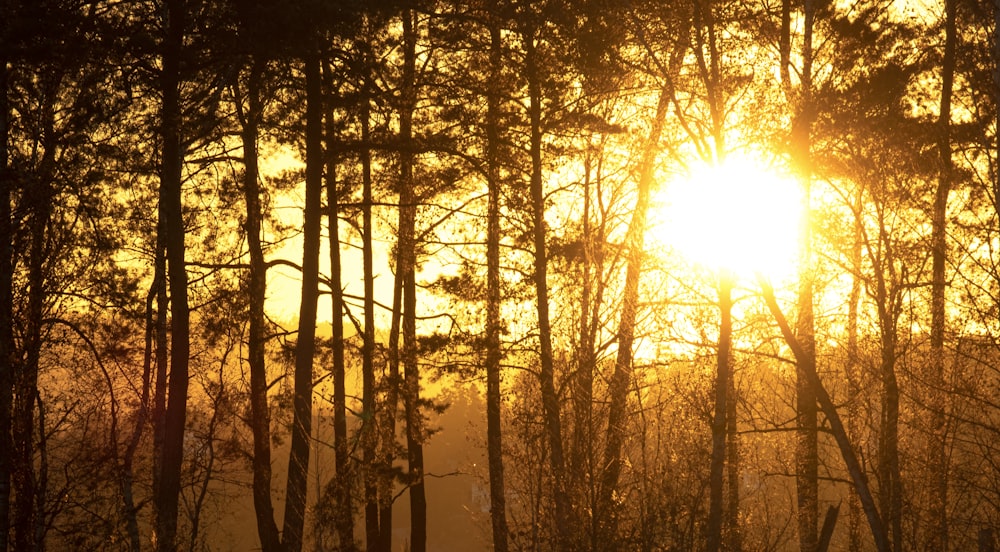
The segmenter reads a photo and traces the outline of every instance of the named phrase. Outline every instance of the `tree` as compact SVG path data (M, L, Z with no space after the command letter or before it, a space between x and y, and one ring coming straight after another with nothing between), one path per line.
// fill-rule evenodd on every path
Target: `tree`
M491 526L494 552L508 552L508 528L506 508L501 409L501 384L503 349L501 338L502 324L500 313L501 303L500 243L501 239L500 215L501 187L500 171L501 167L500 150L502 146L500 122L502 100L498 85L487 90L487 110L485 127L486 139L486 177L488 189L487 236L486 360L487 449L489 469ZM489 49L489 68L490 80L495 83L501 82L503 55L499 8L499 2L494 0L485 15L490 38Z
M543 186L542 119L542 68L539 56L540 39L538 22L528 20L519 31L524 39L525 53L525 75L528 90L529 140L529 152L531 167L529 186L531 198L531 206L534 265L533 277L536 295L540 349L539 353L541 397L554 487L556 538L556 550L570 550L573 535L572 513L566 486L566 475L558 397L556 391L548 290L545 217L545 195Z
M940 169L931 218L931 242L932 264L930 350L931 358L931 371L929 378L931 389L931 450L930 469L932 492L930 515L932 527L926 534L926 547L948 551L948 520L947 427L942 394L945 389L945 331L947 324L945 308L947 247L947 213L948 201L954 178L951 138L952 98L956 59L956 0L945 0L945 40L941 71L941 89L937 136L937 146L940 159ZM893 516L896 551L902 550L901 529L898 525L901 513Z

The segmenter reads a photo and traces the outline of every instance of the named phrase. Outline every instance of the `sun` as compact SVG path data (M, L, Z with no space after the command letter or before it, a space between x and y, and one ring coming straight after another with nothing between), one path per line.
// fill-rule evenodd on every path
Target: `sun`
M792 176L755 159L733 154L721 164L692 166L687 174L666 183L659 195L659 205L651 229L655 234L654 239L691 262L715 270L726 270L740 277L750 277L757 273L776 279L789 278L796 273L803 205L800 187Z

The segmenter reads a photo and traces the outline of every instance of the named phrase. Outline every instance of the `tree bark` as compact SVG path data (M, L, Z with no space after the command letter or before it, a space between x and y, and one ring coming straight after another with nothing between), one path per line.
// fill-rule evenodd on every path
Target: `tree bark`
M415 77L417 36L414 22L415 12L411 10L403 10L403 61L402 104L400 116L400 139L404 147L401 153L400 224L399 234L403 295L403 344L402 359L405 381L404 404L406 419L406 426L411 527L410 546L411 552L425 552L427 536L427 505L424 480L423 435L423 425L420 410L420 376L417 352L416 321L416 294L415 271L416 263L415 222L418 198L413 177L413 154L404 146L413 144L412 122L416 101Z
M12 440L11 450L13 503L11 524L13 549L20 551L45 548L38 528L42 521L44 498L43 474L36 475L35 442L36 429L35 408L40 403L38 385L39 366L43 342L43 330L46 306L48 298L46 267L50 253L48 245L49 221L52 209L52 180L55 174L55 148L52 142L54 121L54 98L58 85L43 79L43 98L39 116L41 125L38 147L43 153L23 192L28 214L27 298L21 354L23 359L14 372L11 430Z
M796 446L796 480L799 542L801 552L815 552L818 544L818 425L818 413L815 392L807 374L816 372L816 350L813 305L813 262L811 198L811 132L813 107L812 102L812 72L813 52L812 39L815 9L814 0L804 0L804 21L800 91L791 131L792 161L801 183L803 198L803 209L800 239L800 266L796 334L804 354L803 358L797 358L796 385L796 409L799 427Z
M336 141L336 129L334 120L329 110L326 110L326 158L327 166L326 183L329 250L331 271L331 321L333 400L333 419L335 470L337 480L335 484L335 528L339 543L339 551L352 552L357 549L354 537L353 498L351 491L352 465L348 443L346 398L346 368L344 334L344 303L342 285L342 272L339 231L339 193L337 189L337 157L334 148ZM323 65L326 93L329 97L333 89L332 83L333 69L327 64Z
M362 457L365 466L364 479L366 548L370 552L378 551L380 530L377 474L374 469L376 458L377 438L374 359L375 351L374 277L373 257L372 182L372 162L370 149L366 146L361 153L363 189L362 212L362 244L364 289L364 335L362 353L362 425L361 429ZM361 108L361 131L363 144L370 144L370 102L366 91Z
M11 203L14 189L14 175L10 166L8 145L10 138L9 72L7 54L0 51L0 450L11 451L13 446L10 430L12 419L12 388L14 368L13 311L13 227ZM11 496L11 455L0 453L0 551L8 551Z
M500 170L500 133L501 99L498 86L490 86L487 93L486 135L488 200L487 215L487 252L486 363L487 385L486 395L487 409L487 445L490 491L490 508L493 550L497 552L508 552L508 529L506 509L502 437L501 397L501 385L503 350L501 340L502 322L500 317L501 295L500 260L500 207L501 191ZM491 82L498 83L502 69L502 44L500 24L498 18L498 2L494 0L491 6L493 11L489 16Z
M925 547L946 552L949 548L947 506L948 501L947 426L945 414L945 359L944 342L947 322L945 308L947 245L947 206L953 178L953 168L950 132L951 107L956 59L956 0L945 0L945 46L942 67L942 82L938 126L938 152L940 159L938 182L933 206L931 235L932 259L931 316L930 342L931 350L930 398L928 402L930 407L930 459L931 501ZM900 550L899 544L894 542L896 550Z
M252 488L258 534L263 552L278 552L280 548L280 537L275 520L271 492L272 485L270 415L267 394L268 389L266 357L266 325L264 307L266 295L266 269L261 238L263 213L259 181L258 154L259 124L264 113L260 96L261 81L265 65L260 59L253 59L248 77L246 94L247 112L241 117L244 166L243 184L246 207L245 229L247 237L250 261L248 280L249 325L248 334L248 361L250 373L250 402L253 445L252 470Z
M995 128L1000 129L1000 0L993 0L993 21L994 25L992 54L993 58L993 73L995 112ZM995 230L1000 231L1000 165L1000 132L995 132L994 156L994 171L992 177L993 207L998 216L998 225ZM1000 308L997 315L1000 316Z
M530 27L524 35L525 49L525 70L528 83L530 140L529 153L531 159L530 188L532 211L534 254L534 281L536 293L540 352L540 371L539 376L546 437L549 448L549 461L554 483L556 538L555 549L562 551L571 550L575 535L572 508L566 486L566 478L558 395L556 391L548 293L545 212L545 197L543 185L542 122L542 95L540 70L537 58L535 29Z
M145 346L143 358L143 369L141 385L139 410L130 439L123 454L121 473L121 482L123 502L125 509L126 527L131 552L141 552L142 546L138 514L139 509L135 504L134 481L134 460L150 417L154 365L155 361L158 320L156 309L156 298L166 284L164 273L154 270L154 277L147 295L145 309ZM161 256L158 246L156 256Z
M878 313L881 353L879 371L882 386L878 465L880 484L880 505L883 515L887 520L888 540L895 551L901 550L902 496L899 457L899 411L900 395L896 373L897 322L899 315L899 283L896 279L893 267L894 258L870 253L875 279L874 297ZM888 234L884 220L879 218L878 252L888 248Z
M847 337L847 357L845 370L848 383L847 429L848 437L852 442L859 442L863 423L860 406L861 377L860 372L860 353L858 343L858 332L859 304L862 286L861 269L862 258L863 222L862 214L863 202L863 190L860 186L856 192L853 208L855 217L853 229L853 238L850 261L853 272L848 306ZM861 505L856 493L852 493L848 500L848 547L850 552L861 552L861 530L862 516Z
M741 455L738 428L737 408L738 400L734 369L735 363L730 345L729 359L727 364L729 372L726 382L726 453L727 487L726 516L724 528L726 547L731 552L742 552L742 534L739 522L740 504L740 463Z
M284 552L299 552L302 546L306 503L312 417L312 382L319 281L319 252L321 236L321 206L323 166L324 162L322 113L323 103L319 55L314 50L305 56L306 100L306 166L303 238L302 286L295 357L293 416L286 491L286 500L282 539Z
M162 99L160 213L165 233L165 245L170 297L170 370L163 426L163 446L160 452L159 489L155 501L156 548L161 552L170 552L176 549L176 530L183 458L189 373L189 315L185 258L185 234L182 205L182 172L184 153L181 136L181 109L180 105L181 61L186 16L186 7L183 0L166 0L166 34L162 52L161 87Z
M732 331L732 299L733 275L724 269L720 273L718 292L720 315L720 328L716 371L714 415L712 423L712 445L709 482L710 494L710 506L706 532L706 552L718 552L722 546L724 473L727 427L727 391L730 374Z

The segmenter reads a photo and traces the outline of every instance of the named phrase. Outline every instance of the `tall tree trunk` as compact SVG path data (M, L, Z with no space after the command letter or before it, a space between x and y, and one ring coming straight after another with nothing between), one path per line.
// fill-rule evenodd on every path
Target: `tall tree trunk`
M387 349L388 361L385 389L379 422L381 431L379 458L379 540L378 549L382 552L389 552L392 546L393 506L395 495L394 463L398 444L396 437L396 421L401 383L400 378L400 340L403 303L404 256L406 247L403 229L407 227L405 214L403 208L403 193L401 189L399 200L397 226L397 241L393 287L393 299ZM400 129L405 125L402 112L400 118ZM400 178L399 187L405 185L404 179Z
M580 289L580 312L579 334L576 353L576 371L572 381L574 422L568 470L577 475L576 482L578 487L573 489L575 499L582 501L592 513L597 509L594 467L594 418L593 399L594 375L596 364L595 337L591 320L593 312L598 309L600 297L595 297L595 282L593 276L595 268L595 245L598 239L593 236L591 197L594 148L588 147L584 159L582 225L582 238L583 244ZM588 525L580 529L587 534L591 549L598 549L600 539L593 514L589 520L581 520Z
M730 374L730 365L732 334L732 298L733 276L729 271L722 269L719 279L718 296L721 316L717 360L714 415L712 425L712 448L710 466L710 507L707 525L706 552L719 552L722 542L723 514L723 493L725 450L727 430L727 391Z
M416 66L416 31L414 23L415 11L403 10L403 62L402 103L400 123L400 139L404 147L400 157L401 167L400 209L401 216L399 233L403 294L403 350L402 359L405 381L404 403L406 419L407 445L411 525L410 548L412 552L425 552L427 533L427 505L425 492L423 446L424 435L420 403L420 374L417 354L416 319L416 294L415 271L416 264L415 221L418 200L413 175L414 156L407 146L413 146L412 118L416 103L415 72Z
M47 302L46 267L49 255L48 236L49 221L52 208L52 179L55 173L55 149L51 141L53 133L55 91L59 84L46 83L42 87L40 148L43 155L23 193L27 205L29 237L28 248L27 310L24 318L23 361L14 373L13 383L12 448L13 519L11 523L13 549L26 551L45 548L37 530L43 514L44 488L36 475L35 442L36 428L35 409L40 403L38 391L38 373L43 340L43 322Z
M531 160L530 187L532 210L534 252L534 281L536 293L540 348L540 371L539 375L544 422L549 453L549 459L554 485L556 537L555 550L571 550L574 537L573 513L566 487L566 478L558 395L556 391L548 293L545 215L545 196L543 187L542 128L542 94L540 70L537 59L535 29L531 28L524 36L526 52L526 77L528 82L530 139L529 152Z
M490 508L493 552L508 552L508 529L506 509L502 439L501 394L501 381L503 352L501 339L502 323L500 316L501 296L500 257L500 205L501 193L500 168L500 131L501 101L500 92L497 86L490 86L487 93L486 135L488 200L487 223L487 292L486 321L487 427L487 447L490 490ZM499 82L502 67L502 44L500 24L498 18L498 2L494 0L489 17L491 82Z
M992 179L994 210L997 215L997 226L995 230L1000 231L1000 0L993 0L993 13L994 25L992 59L994 65L993 72L995 121L994 152L994 171ZM997 313L1000 315L1000 308Z
M243 184L246 207L245 229L247 237L250 261L248 281L249 302L248 359L250 374L250 391L251 425L253 441L252 474L253 498L259 539L263 552L279 552L280 538L275 520L271 492L272 483L270 417L267 395L268 390L266 356L266 325L264 307L266 292L266 267L261 239L263 213L259 180L258 148L259 126L263 113L261 98L261 84L265 63L257 57L251 63L246 92L247 111L241 117L245 172Z
M405 247L400 235L396 250L396 268L393 284L393 300L388 342L388 372L385 378L385 389L378 422L381 432L378 455L379 530L378 549L382 552L388 552L392 549L393 530L393 505L395 497L395 475L394 465L398 445L396 437L396 424L400 386L400 338L403 303L403 282L404 272L402 268L403 261L401 256ZM403 212L401 207L398 213L399 234L405 225Z
M286 501L282 539L284 552L300 552L302 544L306 504L312 418L312 382L319 281L319 252L321 236L321 207L323 166L324 162L322 113L323 105L320 59L316 50L306 54L304 62L306 85L306 164L303 239L302 285L295 356L293 414L286 492Z
M134 460L150 417L155 350L158 323L155 304L160 289L166 285L165 276L162 272L156 271L146 299L145 312L145 342L139 409L130 439L123 454L121 472L121 486L129 544L131 552L141 552L142 546L138 514L139 509L135 503L134 484ZM155 256L161 256L158 250Z
M11 204L14 186L14 174L10 167L8 144L10 137L9 72L7 54L0 49L0 449L7 451L13 450L10 430L12 419L12 388L14 368L13 311L13 226ZM11 495L11 454L0 454L0 551L8 551ZM3 13L7 12L5 1Z
M334 147L336 140L336 125L331 111L327 108L325 130L327 150L326 155L326 183L329 250L331 271L331 314L333 399L333 418L335 472L337 479L335 486L335 528L338 539L338 550L349 552L356 550L354 536L353 499L351 490L352 468L348 443L346 398L346 369L343 314L344 306L339 231L339 193L337 189L337 153ZM327 97L333 93L333 69L324 62L324 84Z
M813 284L811 192L811 129L813 112L812 97L812 63L813 59L812 38L815 9L814 0L804 0L804 19L801 80L798 105L792 121L791 137L793 164L801 182L803 206L799 267L798 312L796 334L804 353L796 372L796 408L799 427L796 446L796 478L799 542L801 552L815 552L818 542L818 444L816 391L811 384L807 374L816 372L816 350L813 305Z
M169 307L166 252L166 236L165 221L161 211L158 222L154 256L154 281L159 281L160 285L156 287L155 304L154 366L152 408L151 414L153 435L152 492L154 497L160 496L161 490L163 454L166 419L167 376L169 367L169 329L170 324L168 315ZM154 502L154 515L157 508Z
M950 132L952 93L956 60L956 22L957 0L945 0L945 47L942 68L942 84L938 125L938 152L940 159L939 179L933 206L931 235L932 257L931 314L930 342L931 350L931 372L928 379L930 386L930 429L929 433L930 445L929 457L930 461L931 497L928 528L925 547L946 552L949 548L947 507L948 481L946 449L947 427L945 416L945 360L944 341L947 322L945 308L947 243L947 206L953 178L953 168Z
M853 208L855 217L850 261L853 273L849 298L847 328L847 359L845 369L848 383L847 430L849 440L856 443L860 441L863 422L860 405L861 397L860 353L858 343L858 330L859 306L862 284L861 271L863 230L863 189L860 185L856 191ZM849 498L848 533L848 542L849 552L861 552L861 529L862 517L861 504L856 493L852 493Z
M731 345L727 366L729 373L726 382L726 453L727 487L726 517L724 531L727 550L731 552L742 552L742 535L739 523L740 501L740 437L738 431L737 405L739 400L735 383L734 362Z
M378 551L380 531L378 491L378 476L375 470L377 439L374 356L375 352L375 337L374 290L372 196L372 166L371 151L368 146L370 139L370 101L366 94L361 107L361 124L362 142L365 146L361 153L363 190L362 210L364 301L364 335L362 353L362 458L365 468L364 479L366 549L370 552Z
M727 441L735 442L735 435L730 436L729 423L731 416L735 432L735 412L729 413L730 395L735 393L732 380L732 288L734 284L734 275L724 267L719 267L719 280L720 332L717 356L717 375L715 385L715 406L712 427L712 448L710 466L710 493L709 516L707 526L707 551L716 552L723 546L724 526L724 490ZM723 164L727 154L725 140L724 115L724 105L717 37L712 0L696 0L692 14L692 20L695 44L694 50L701 78L705 84L711 119L711 134L714 145L715 164ZM738 516L738 487L731 485L729 511ZM729 523L727 545L738 541L738 523ZM738 471L734 453L730 459L730 471L734 473Z
M898 552L901 548L902 491L900 477L899 452L899 391L895 368L896 364L898 305L898 285L893 268L894 259L871 253L870 257L875 276L875 301L877 306L881 353L879 372L882 386L878 465L880 484L880 505L884 517L887 521L888 538L892 548ZM889 238L885 223L880 214L878 235L879 251Z
M628 393L632 380L632 366L635 329L639 300L639 284L644 254L644 236L652 186L654 178L656 157L659 152L659 144L671 97L665 87L660 93L656 110L640 163L637 196L630 223L625 238L625 245L627 253L627 266L622 308L617 335L617 353L615 366L609 386L609 409L606 444L603 459L603 468L597 514L598 542L601 550L613 550L617 548L617 513L613 498L618 486L622 464L622 449L626 435Z
M163 44L161 64L162 121L161 134L162 142L160 192L160 212L164 233L170 297L170 370L164 419L158 494L155 498L156 519L155 524L157 551L170 552L176 549L176 531L183 456L189 374L189 316L182 202L182 172L184 153L181 136L181 109L180 104L181 62L186 15L186 7L183 0L166 0L166 34Z

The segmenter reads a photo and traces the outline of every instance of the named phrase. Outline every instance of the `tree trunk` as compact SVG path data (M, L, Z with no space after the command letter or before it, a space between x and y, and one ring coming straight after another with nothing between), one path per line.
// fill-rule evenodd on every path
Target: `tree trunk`
M803 208L799 267L798 313L796 334L804 354L803 358L797 359L796 384L796 408L799 427L796 446L796 479L799 543L801 552L815 552L818 541L818 440L817 423L818 413L815 392L807 374L816 372L816 351L813 306L813 276L811 219L811 157L812 93L812 36L815 8L813 0L805 0L801 80L799 102L792 123L791 137L793 165L800 178L803 195Z
M572 509L565 483L566 478L558 395L556 391L548 293L545 212L545 198L543 186L542 130L542 94L540 69L537 65L537 54L535 48L535 29L531 28L524 36L526 52L526 77L528 82L530 139L529 152L531 160L530 188L532 207L534 253L534 281L536 293L540 348L540 371L539 375L544 422L549 452L549 459L554 485L556 537L555 549L560 551L571 550L575 535Z
M632 380L633 347L635 338L635 329L639 300L639 284L644 254L644 236L654 174L656 156L671 97L665 87L660 93L655 116L648 135L640 163L636 201L625 239L627 254L627 266L622 308L617 335L617 353L615 366L609 386L609 407L608 422L596 522L599 546L604 550L617 549L617 515L613 497L617 488L622 465L622 449L626 435L628 393Z
M500 257L500 204L501 194L500 169L500 135L501 97L497 86L490 86L487 95L486 135L488 200L487 223L487 249L486 368L487 382L486 398L487 406L487 445L490 491L490 508L493 552L508 552L508 530L506 510L502 439L501 394L501 381L503 352L501 339L502 323L500 316L501 296ZM502 46L500 25L498 19L498 2L494 0L489 20L491 81L498 82L502 68Z
M264 307L266 292L266 269L261 238L263 217L259 177L257 142L259 138L258 127L264 112L259 93L265 65L260 59L254 59L251 64L246 93L247 110L241 121L245 171L243 184L246 207L246 231L250 261L248 281L249 327L247 360L250 372L250 393L251 425L253 441L252 474L253 497L258 534L263 552L278 552L280 548L280 537L275 520L271 492L272 485L270 415L267 394L268 389L266 357L266 325Z
M838 412L816 371L812 370L805 373L830 426L830 431L836 441L864 510L878 552L889 552L889 543L882 519L879 514L864 470L860 463L847 434ZM807 360L807 354L799 342L779 307L772 288L768 282L761 278L759 283L769 310L778 324L784 338L799 365L809 368L810 364L802 361Z
M145 312L145 345L139 410L131 436L123 455L121 473L121 483L127 530L131 552L141 552L142 545L137 508L134 493L134 463L135 455L138 450L147 424L150 418L153 371L155 362L157 331L159 321L156 311L156 298L166 284L164 272L156 271L146 299ZM161 256L161 249L157 246L156 258Z
M322 86L319 53L311 52L305 57L306 99L306 166L303 238L302 286L295 357L293 414L288 470L284 524L282 533L283 549L287 552L299 552L302 546L306 503L312 417L312 381L318 296L319 270L318 264L321 235L321 207L323 164Z
M43 321L47 304L46 262L51 253L48 247L49 220L52 208L52 179L55 173L55 149L51 141L54 124L54 91L59 86L50 84L46 88L52 99L46 98L41 106L41 141L38 145L42 152L42 157L23 193L28 215L27 301L27 310L23 319L24 327L22 362L14 372L11 430L12 440L12 484L14 496L11 523L13 548L19 551L45 548L37 528L43 522L44 488L36 475L35 442L36 429L35 408L40 402L38 391L38 377L43 338Z
M5 52L0 52L0 450L9 451L13 450L10 430L13 398L12 393L14 366L13 314L13 227L11 203L14 189L14 175L9 164L10 107L8 97L9 75L7 56ZM11 473L12 469L11 454L0 454L0 551L8 551L11 496Z
M899 457L899 389L895 370L896 360L899 283L896 282L893 269L893 259L871 253L871 261L874 270L875 284L874 298L877 306L881 353L879 371L882 387L879 433L878 465L880 484L880 507L887 522L888 538L892 548L898 552L901 548L902 533L901 528L902 504ZM889 239L884 220L879 219L878 250L881 251Z
M735 383L734 360L731 346L727 365L729 372L726 382L726 449L727 487L726 516L724 531L727 549L731 552L742 552L742 535L739 523L740 503L740 439L737 423L737 411L738 397Z
M154 341L155 355L153 383L152 413L153 447L152 472L152 490L154 498L160 496L166 416L167 379L169 360L169 307L166 254L166 224L161 208L157 229L154 258L154 281L159 281L160 285L156 287L155 305L155 334ZM154 515L157 508L154 502Z
M349 552L356 550L354 536L353 499L351 490L352 470L348 440L346 398L346 368L343 319L344 307L339 232L339 193L337 189L337 159L334 147L336 140L336 129L334 120L329 110L324 110L327 114L326 123L327 166L326 183L330 265L331 269L331 312L333 399L333 419L335 470L337 480L335 484L335 527L340 551ZM333 69L324 63L324 81L327 95L332 94Z
M361 429L362 457L365 468L364 477L366 548L369 552L378 551L380 531L378 491L378 478L375 468L377 443L375 401L375 370L374 366L375 338L373 243L372 196L371 150L366 146L361 152L363 188L362 223L363 242L362 247L364 282L364 335L362 353L362 425ZM361 122L362 144L370 144L370 99L365 95L361 109Z
M189 373L189 316L182 202L182 172L184 153L181 137L180 74L186 10L183 0L167 0L166 5L166 36L163 43L161 76L162 116L161 137L162 141L160 193L160 213L165 233L165 245L170 297L170 371L163 425L163 446L160 452L159 488L155 501L156 516L155 525L157 551L170 552L176 549L176 530L183 458Z
M415 221L418 200L413 175L413 155L406 146L413 145L412 119L416 103L415 77L417 36L414 24L415 11L403 10L403 77L401 94L402 104L400 115L400 141L404 146L400 156L401 172L400 203L400 264L398 268L402 273L403 297L403 344L402 361L405 379L404 403L406 420L411 525L410 548L411 552L425 552L427 533L427 504L425 495L423 445L424 435L422 419L420 412L420 377L417 353L416 320L416 294L415 271L416 264Z
M956 60L956 0L945 0L945 48L942 67L942 84L938 125L938 153L940 157L940 169L931 222L932 267L930 345L931 349L931 373L928 378L930 396L928 402L930 409L929 447L931 498L925 548L946 552L949 546L948 537L947 496L948 492L947 443L947 424L945 418L945 361L944 340L947 321L945 309L947 243L947 206L953 178L950 128L952 93ZM900 550L898 543L895 550Z
M993 0L993 18L994 26L992 55L994 64L993 73L995 112L995 128L1000 129L1000 0ZM995 230L1000 231L1000 132L995 132L994 157L992 181L994 210L998 217L998 226ZM1000 316L1000 308L998 308L998 316Z
M726 417L728 379L730 375L730 365L732 330L731 320L733 275L723 269L720 275L718 289L720 313L720 327L716 374L714 415L712 425L712 448L710 466L710 507L707 525L706 552L719 552L722 542L723 514L723 490L727 416Z
M859 304L862 286L861 269L862 258L863 222L862 214L863 202L863 189L859 185L853 207L855 215L850 263L853 271L848 305L847 338L847 356L845 369L848 384L847 427L848 438L855 443L860 441L863 424L860 403L861 382L858 337ZM861 552L861 530L862 516L861 505L856 493L852 493L848 500L848 544L849 552Z

